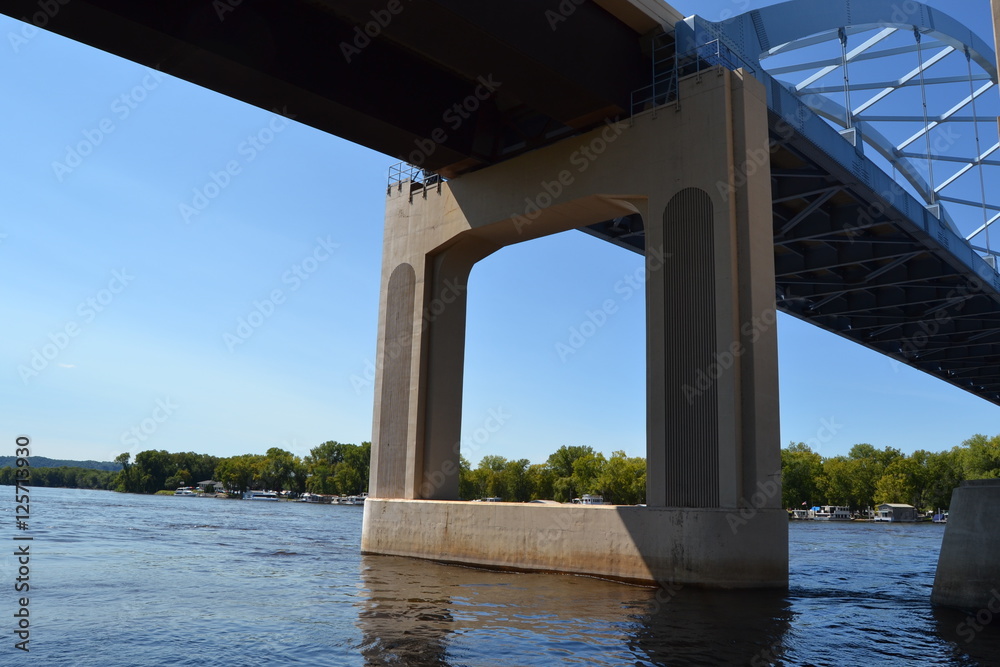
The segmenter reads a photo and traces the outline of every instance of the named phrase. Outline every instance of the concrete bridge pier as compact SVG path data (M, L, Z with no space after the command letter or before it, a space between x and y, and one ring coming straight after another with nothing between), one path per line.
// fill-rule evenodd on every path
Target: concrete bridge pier
M582 573L636 582L737 588L787 586L787 516L781 508L773 254L766 99L762 85L752 77L720 68L680 81L680 104L640 115L441 184L419 185L406 181L391 188L387 200L370 493L365 509L362 548L367 553L400 555L510 569ZM505 246L622 217L639 216L645 229L647 339L647 507L582 507L457 501L468 275L475 263Z

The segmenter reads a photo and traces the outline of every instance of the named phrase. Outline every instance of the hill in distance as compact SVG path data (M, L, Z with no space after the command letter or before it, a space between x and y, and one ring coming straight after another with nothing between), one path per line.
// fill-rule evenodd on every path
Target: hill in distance
M32 468L67 467L74 467L118 472L122 467L114 462L100 462L91 460L81 461L53 459L40 456L32 456L28 458ZM16 463L17 457L11 456L0 456L0 468L9 466L16 467Z

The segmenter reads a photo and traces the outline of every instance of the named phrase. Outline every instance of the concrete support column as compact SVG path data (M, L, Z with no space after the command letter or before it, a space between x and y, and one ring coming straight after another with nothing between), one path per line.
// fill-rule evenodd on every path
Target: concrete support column
M410 182L404 182L401 188L390 194L387 204L375 394L372 459L369 492L372 497L389 498L452 500L458 498L458 483L468 275L475 263L497 249L497 244L460 234L468 228L464 216L446 206L446 200L435 192L425 199L422 187L413 195L421 199L418 205L411 203Z
M940 605L973 611L988 610L991 614L1000 613L1000 494L1000 479L965 480L952 494L948 521L943 539L930 601Z
M677 122L687 129L672 148L686 157L684 168L669 175L664 194L651 200L651 214L647 224L647 502L650 506L732 508L751 504L756 508L780 508L776 331L774 305L774 276L766 106L757 89L751 94L745 81L733 76L730 85L710 87L693 80L683 81Z

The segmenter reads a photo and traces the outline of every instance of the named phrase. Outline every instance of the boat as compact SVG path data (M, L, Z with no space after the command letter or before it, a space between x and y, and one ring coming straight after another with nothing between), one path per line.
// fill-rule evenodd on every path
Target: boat
M873 522L906 522L911 523L917 521L917 514L916 510L912 505L893 503L885 503L878 506L877 510L873 518Z
M273 501L278 501L278 495L275 491L252 490L248 490L243 495L243 500Z
M174 495L177 496L194 496L196 495L192 487L180 487L175 490Z
M363 505L367 499L368 495L367 493L363 493L360 495L355 495L349 496L343 499L343 504L352 505Z
M815 511L812 509L793 509L789 514L789 520L815 520Z
M475 499L471 502L502 502L502 498L498 497L488 497Z
M821 521L853 521L849 507L839 506L822 506L818 508L813 508L814 512L814 520Z
M937 513L933 515L932 520L933 523L938 523L945 524L948 522L949 510L944 510Z
M589 505L604 505L605 503L602 496L589 494L585 494L581 497L572 499L572 504Z

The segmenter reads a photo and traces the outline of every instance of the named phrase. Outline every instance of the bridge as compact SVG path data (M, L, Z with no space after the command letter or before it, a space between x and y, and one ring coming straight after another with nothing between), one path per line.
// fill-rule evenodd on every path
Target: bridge
M780 501L775 307L1000 405L1000 279L988 234L1000 208L989 196L984 169L998 166L995 123L982 123L975 106L997 81L996 54L968 28L919 2L794 0L717 23L686 16L659 0L566 0L560 3L471 3L458 0L208 0L164 4L141 0L0 0L1 12L400 158L388 185L371 484L363 538L364 550L510 568L580 572L637 581L682 582L731 587L787 585L787 522ZM630 508L457 503L467 277L474 264L503 246L570 229L581 230L645 256L647 271L647 506ZM957 157L931 144L936 132L962 122L975 134L975 149ZM881 101L920 92L914 114L885 113ZM866 67L887 72L906 56L911 64L879 81L859 80ZM931 105L957 88L968 89L941 112ZM980 199L965 194L978 176ZM897 140L899 126L914 131Z

